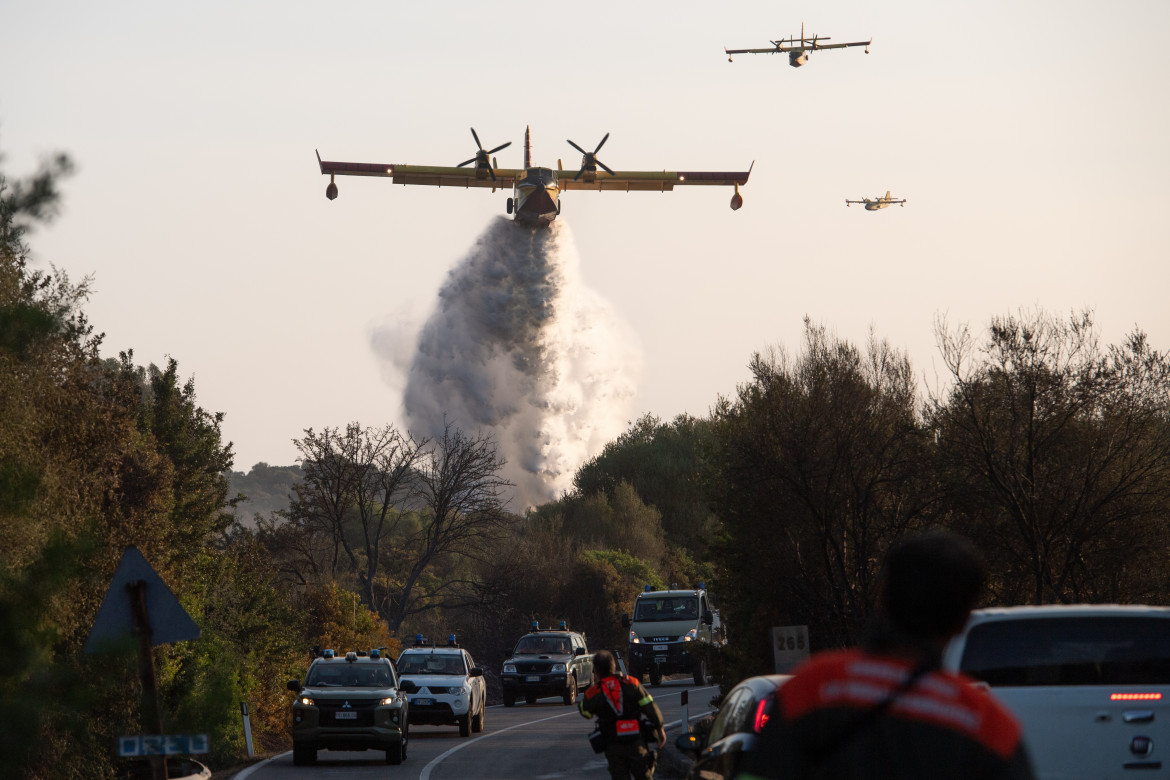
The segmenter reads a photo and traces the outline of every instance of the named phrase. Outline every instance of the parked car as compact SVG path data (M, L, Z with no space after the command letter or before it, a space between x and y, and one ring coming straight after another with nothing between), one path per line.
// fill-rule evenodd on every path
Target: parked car
M1170 771L1170 608L1109 605L1053 605L976 610L963 633L952 640L944 654L944 666L964 673L984 683L1020 719L1037 777L1046 780L1081 777L1099 780Z
M737 775L743 755L754 750L758 735L770 713L776 689L789 679L791 675L763 675L745 679L730 690L721 703L719 710L706 735L692 731L675 738L675 745L681 751L695 756L695 763L688 773L687 780L723 778L733 778Z

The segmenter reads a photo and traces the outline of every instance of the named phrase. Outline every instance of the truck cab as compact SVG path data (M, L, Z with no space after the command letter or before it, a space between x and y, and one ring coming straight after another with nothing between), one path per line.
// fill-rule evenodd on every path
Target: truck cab
M701 583L698 588L651 591L649 587L636 597L632 615L622 615L622 625L629 629L628 666L629 675L637 680L648 674L652 685L658 685L664 676L675 674L692 674L697 685L707 684L706 658L697 650L700 642L708 646L722 642L718 612L714 608L704 587Z

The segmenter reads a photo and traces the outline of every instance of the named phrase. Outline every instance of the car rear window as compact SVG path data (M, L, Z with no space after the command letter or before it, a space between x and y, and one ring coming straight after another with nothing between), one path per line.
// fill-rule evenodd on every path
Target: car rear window
M972 627L968 634L961 663L961 671L994 686L1170 685L1170 619L1148 617L1072 616L1066 617L987 621Z

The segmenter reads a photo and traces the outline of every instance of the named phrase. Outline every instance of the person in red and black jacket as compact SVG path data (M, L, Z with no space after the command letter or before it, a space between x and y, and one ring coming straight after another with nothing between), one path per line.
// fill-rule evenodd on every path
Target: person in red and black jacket
M614 654L607 650L601 650L593 655L593 672L595 681L585 692L579 704L579 712L586 718L597 717L605 744L605 750L610 776L614 780L652 780L655 755L649 750L641 729L643 717L654 731L654 739L660 749L665 743L664 721L661 712L641 683L616 671Z
M905 538L891 549L883 568L878 620L863 648L819 653L793 671L795 676L780 686L755 750L744 755L738 780L765 780L771 778L850 778L915 780L921 778L1030 780L1033 775L1019 723L1004 706L967 676L939 669L944 644L963 628L983 586L984 570L979 554L966 539L940 529Z

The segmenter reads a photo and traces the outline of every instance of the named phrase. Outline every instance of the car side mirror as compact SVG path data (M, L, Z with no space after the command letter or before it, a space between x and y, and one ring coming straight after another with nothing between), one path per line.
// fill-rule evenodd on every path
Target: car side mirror
M399 683L398 688L402 693L413 694L418 692L419 686L414 681L408 680L401 680Z
M623 613L621 617L621 623L622 627L628 628L630 625L630 618L628 613Z
M295 693L299 693L302 689L301 685L299 680L293 679L295 680L289 680L286 685L287 689Z
M574 651L574 656L583 656L587 652L585 648L577 647Z
M483 677L483 671L482 667L475 666L471 668L468 675L470 677Z
M703 614L702 618L702 622L706 625L710 626L713 625L713 614L709 612Z
M677 736L674 744L679 751L685 753L689 753L697 755L703 748L702 740L693 731Z

